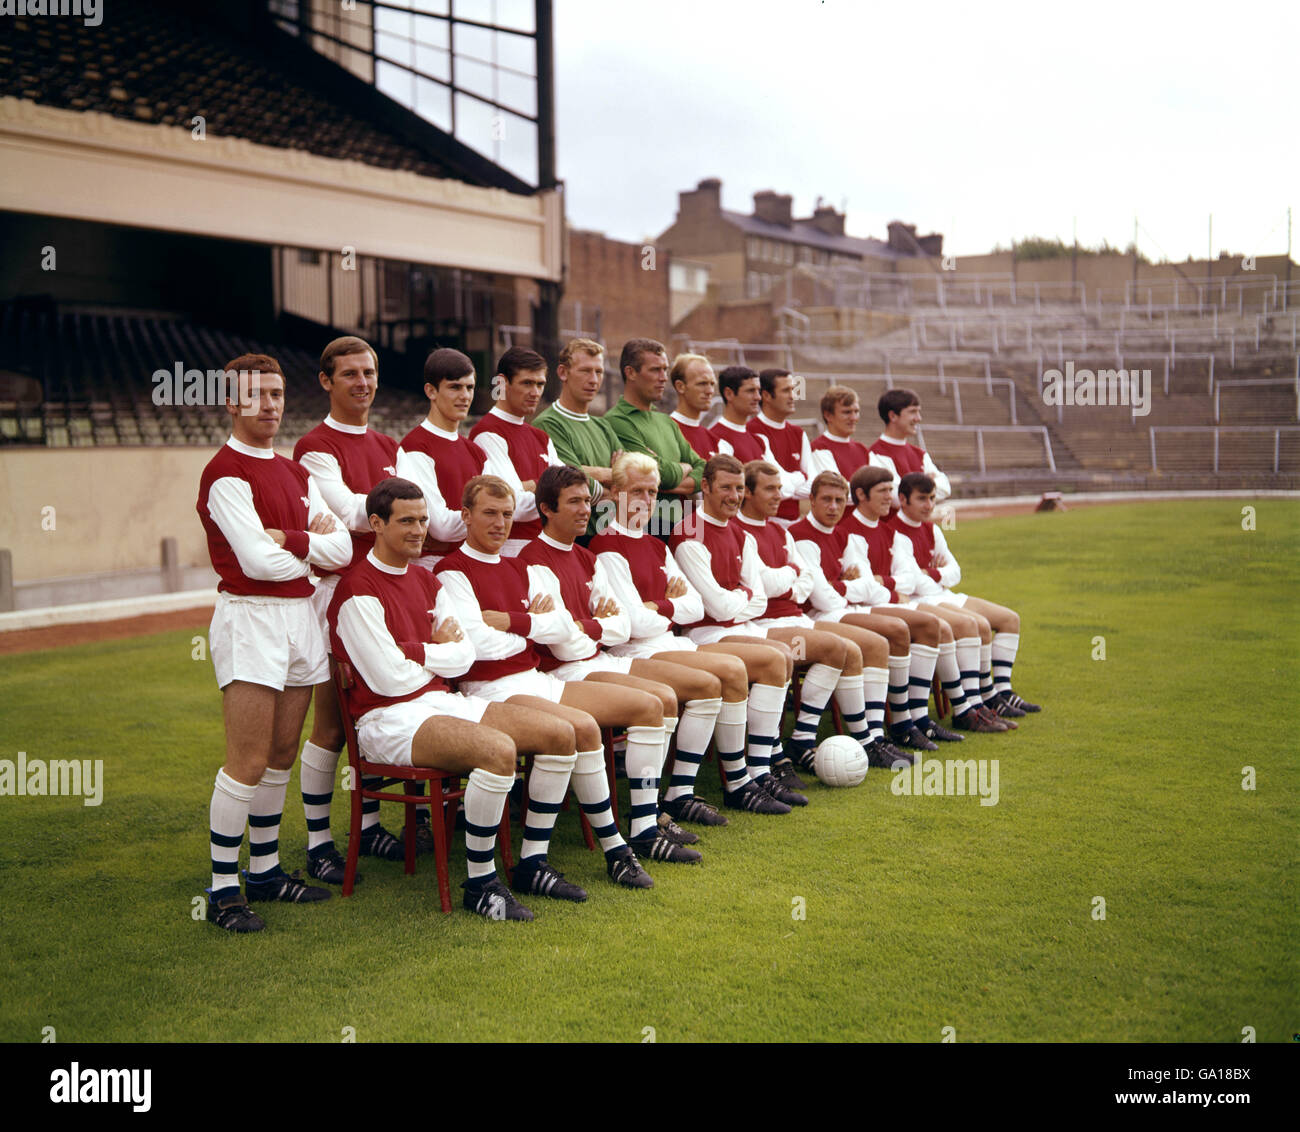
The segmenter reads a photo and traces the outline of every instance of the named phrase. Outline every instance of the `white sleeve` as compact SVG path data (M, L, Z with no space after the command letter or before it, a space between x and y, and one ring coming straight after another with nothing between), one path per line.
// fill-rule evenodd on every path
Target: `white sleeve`
M340 466L336 457L330 453L318 451L304 452L299 462L308 472L331 512L341 519L349 531L369 532L365 493L354 493L343 480Z
M564 466L564 461L559 458L552 439L548 438L546 457L547 465L551 467Z
M431 643L424 644L424 664L411 660L392 637L386 622L382 604L378 598L366 595L349 598L339 609L337 619L338 635L354 667L371 690L382 696L402 696L418 690L428 683L431 675L453 678L467 672L476 657L467 634L460 641L436 645ZM446 595L440 591L434 611L438 623L455 612L446 601Z
M717 441L719 455L720 454L734 455L734 449L730 442L724 438L719 438Z
M753 536L746 534L743 546L740 577L741 583L752 591L752 595L741 614L740 620L748 620L762 615L766 608L769 595L764 588L761 573L761 559L758 552L757 543Z
M795 581L792 586L792 598L801 605L809 599L814 589L815 581L813 576L797 549L793 538L787 528L785 532L785 544L787 557L796 573Z
M801 452L800 461L801 469L806 481L803 493L799 498L809 498L811 483L821 469L814 457L810 440L805 430L800 429L801 437ZM831 470L835 470L833 457L831 461L832 466Z
M508 443L504 437L496 433L484 431L473 440L483 449L487 457L484 473L498 475L508 483L515 497L514 522L527 521L539 518L534 493L525 491L522 486L522 480L510 456Z
M940 563L939 570L939 584L948 589L952 589L959 585L961 580L961 569L955 557L949 550L944 536L940 527L936 524L932 527L935 540L936 561Z
M746 617L744 612L750 600L741 590L726 590L719 585L712 571L711 553L701 540L689 539L681 542L675 550L673 557L683 574L699 594L704 612L712 619L721 622L748 620L757 614L751 613ZM767 602L764 594L763 605Z
M803 470L787 471L774 456L767 436L761 433L757 433L764 448L765 459L778 469L781 485L782 499L797 498L807 498L809 481ZM805 433L804 438L805 445L807 440Z
M811 455L812 469L809 475L810 482L820 473L828 471L838 473L838 467L833 452L825 449L810 449Z
M448 570L435 574L451 600L456 618L464 634L473 644L477 659L488 660L504 659L524 651L528 645L525 639L513 633L493 628L483 620L481 607L469 581L461 571Z
M923 471L934 479L936 485L935 502L941 502L951 496L951 485L947 476L938 470L927 451L923 457Z
M837 592L826 578L821 563L821 551L817 544L810 540L796 542L796 548L806 566L806 573L810 574L813 580L810 598L813 609L820 613L836 612L847 605L846 599Z
M600 601L607 598L614 600L619 607L619 611L615 616L599 619L602 630L601 644L610 647L625 643L631 638L631 616L629 606L618 600L613 591L607 574L598 557L590 591L590 606L593 611Z
M797 580L797 569L792 565L788 564L776 567L769 567L757 552L757 545L755 541L755 556L758 562L757 568L762 582L762 588L766 594L774 597L781 596L792 590ZM754 538L747 534L747 538Z
M351 536L345 523L328 508L314 480L308 478L309 524L322 514L327 514L334 520L334 530L329 534L318 534L307 531L309 547L307 557L309 563L328 570L340 570L351 562L353 546Z
M672 621L655 610L646 608L633 580L629 564L623 555L615 551L604 551L597 556L598 565L602 568L612 597L628 615L630 624L630 639L635 640L658 636L670 630Z
M847 602L857 605L882 606L891 604L889 590L884 584L875 580L865 539L861 535L853 534L849 538L841 563L842 571L853 565L858 565L860 577L845 582Z
M921 571L920 567L915 558L913 545L910 538L896 531L891 547L891 573L895 580L895 587L901 598L905 594L911 599L921 599L938 594L941 587Z
M898 491L897 491L900 480L894 461L873 451L868 453L869 466L878 467L888 471L893 478L891 490L891 501L895 509L899 507Z
M550 595L554 604L554 614L562 631L556 631L552 639L542 640L558 660L567 661L590 659L597 651L598 645L576 622L565 606L558 580L548 567L529 564L527 568L530 601L541 594Z
M669 584L676 578L680 578L686 587L686 593L680 597L669 599L673 606L672 621L676 624L686 626L692 625L704 618L704 607L700 594L681 570L672 554L668 552L665 556L665 570Z
M409 452L399 447L397 456L396 473L398 477L411 480L420 488L424 496L429 515L428 536L443 542L454 543L463 541L466 536L466 530L459 506L453 511L447 504L438 485L434 460L423 452Z
M309 572L308 564L280 546L268 535L254 504L251 487L245 479L231 476L215 480L209 489L207 507L209 514L228 542L244 574L251 579L270 581L288 581L307 576Z

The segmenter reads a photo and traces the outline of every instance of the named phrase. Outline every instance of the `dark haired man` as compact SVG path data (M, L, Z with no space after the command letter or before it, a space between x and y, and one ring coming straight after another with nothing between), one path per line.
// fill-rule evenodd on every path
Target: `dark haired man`
M766 459L771 455L763 441L748 430L748 422L758 414L760 406L760 387L758 373L742 364L724 368L718 376L718 383L724 406L723 414L708 431L717 446L717 452L735 456L743 464L755 459Z
M746 426L751 433L765 442L769 452L768 461L777 465L781 480L781 504L774 518L786 527L800 517L800 500L808 498L810 482L819 469L813 457L810 442L805 431L788 421L795 411L797 388L802 386L802 378L797 381L788 369L770 368L760 372L761 410Z
M882 394L878 401L878 413L885 426L881 435L868 449L870 464L890 471L892 478L891 504L895 511L899 506L898 487L901 477L909 473L924 473L932 477L935 483L935 502L941 502L951 496L951 486L947 477L939 471L926 451L908 441L916 437L922 419L920 399L914 391L902 389L891 389Z

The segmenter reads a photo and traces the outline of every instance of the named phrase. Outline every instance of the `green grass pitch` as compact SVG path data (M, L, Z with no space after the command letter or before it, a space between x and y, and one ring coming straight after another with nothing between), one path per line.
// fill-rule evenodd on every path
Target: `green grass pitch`
M1046 709L1006 736L970 736L957 754L999 761L999 800L895 795L889 771L873 770L858 789L811 788L811 806L784 819L732 814L729 828L705 832L702 867L650 865L656 888L641 894L615 889L580 840L575 812L561 814L551 860L592 894L582 907L533 898L531 926L439 913L431 859L407 879L398 864L367 862L355 896L309 907L269 906L260 936L230 937L190 914L207 881L207 806L224 739L210 660L193 661L188 631L0 659L1 758L104 760L103 804L89 808L78 798L0 797L0 944L6 957L0 1002L0 1040L33 1042L52 1026L59 1041L342 1041L350 1028L357 1041L939 1041L950 1026L957 1041L1239 1041L1249 1025L1261 1041L1288 1041L1300 1025L1300 961L1297 957L1297 684L1300 503L1256 499L1255 530L1243 530L1242 499L1110 506L962 523L948 535L971 591L1018 608L1025 624L1015 686ZM287 867L304 864L305 827L295 771L280 836ZM335 792L335 841L346 840L346 794ZM718 800L716 766L703 767L704 794ZM463 842L452 863L453 886L464 878Z

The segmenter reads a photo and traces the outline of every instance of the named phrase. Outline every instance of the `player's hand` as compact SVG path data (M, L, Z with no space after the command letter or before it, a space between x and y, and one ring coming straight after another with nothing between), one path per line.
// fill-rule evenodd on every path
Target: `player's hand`
M665 592L665 598L671 600L685 596L688 592L688 587L685 578L681 576L674 576L668 580L667 586Z
M310 533L325 535L333 533L336 527L333 516L328 512L320 512L309 524L306 530Z
M265 532L279 547L283 548L285 544L286 538L285 533L281 530L277 529L265 528Z
M459 642L463 640L463 634L455 618L449 616L439 625L434 626L431 635L431 643L438 644Z
M536 481L534 480L521 481L521 489L526 492L534 492L536 487Z
M620 608L615 600L608 597L599 599L593 613L593 617L597 619L602 619L616 616L620 613Z
M846 568L842 573L841 580L845 581L856 580L860 577L860 568L856 563Z
M482 619L487 626L493 629L504 632L509 630L510 619L508 614L504 612L492 610L484 610L482 613Z
M584 466L583 470L601 485L607 487L612 486L612 472L610 468L597 467L593 466Z
M883 577L879 575L873 574L872 577L876 582L881 584L885 584Z
M550 594L543 593L534 596L528 605L526 611L530 614L538 615L552 612L555 608L553 599Z

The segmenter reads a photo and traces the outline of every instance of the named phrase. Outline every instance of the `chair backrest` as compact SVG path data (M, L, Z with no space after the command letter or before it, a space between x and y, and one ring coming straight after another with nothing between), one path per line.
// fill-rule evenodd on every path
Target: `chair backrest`
M353 670L348 662L332 656L330 660L338 703L339 716L344 730L349 762L358 783L360 771L360 757L354 721L347 702L346 691L354 686L355 680Z

